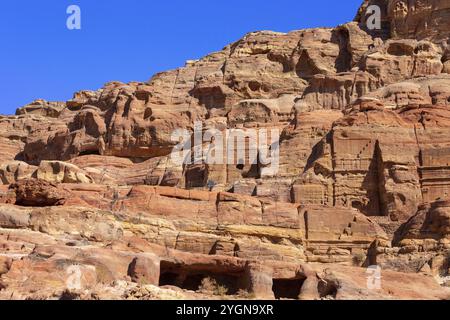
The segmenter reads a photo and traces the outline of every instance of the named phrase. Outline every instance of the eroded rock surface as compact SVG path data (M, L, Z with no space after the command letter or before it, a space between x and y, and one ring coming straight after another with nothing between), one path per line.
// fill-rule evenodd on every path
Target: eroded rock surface
M280 299L449 299L450 253L450 111L449 1L365 0L354 21L334 28L320 28L281 33L264 31L251 33L220 51L187 63L184 67L155 75L148 82L109 83L97 91L80 91L68 102L37 101L18 109L15 116L0 116L0 299L209 299L213 298ZM231 129L264 131L276 129L280 131L279 170L269 171L259 155L257 164L178 164L170 156L178 141L172 140L173 131L183 129L192 134L197 124L222 132ZM374 3L382 8L382 30L367 29L366 9ZM381 286L368 286L375 265L382 269ZM206 141L195 142L191 152L208 147ZM240 147L247 154L255 150L255 146L247 143Z

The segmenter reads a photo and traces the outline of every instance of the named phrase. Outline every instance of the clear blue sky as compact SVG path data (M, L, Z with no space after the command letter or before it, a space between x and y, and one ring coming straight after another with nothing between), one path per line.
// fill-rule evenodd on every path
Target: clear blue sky
M229 43L237 40L248 32L260 30L271 30L283 32L311 27L334 26L352 20L362 0L191 0L25 0L3 1L0 5L0 114L14 113L15 109L38 98L54 101L65 101L71 98L74 92L83 89L99 89L105 82L116 80L125 82L134 81L146 81L155 73L184 65L185 60L199 58L211 52L219 50ZM73 4L81 7L82 30L71 30L66 29L67 7Z

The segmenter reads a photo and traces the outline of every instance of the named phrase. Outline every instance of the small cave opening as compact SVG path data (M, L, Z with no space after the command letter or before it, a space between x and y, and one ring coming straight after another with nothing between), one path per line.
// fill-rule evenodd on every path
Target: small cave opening
M299 297L305 279L299 278L292 279L273 279L273 285L272 289L276 299L279 300L297 300Z
M351 202L352 208L354 208L360 211L361 212L363 212L364 208L364 206L362 202L358 200L356 200Z
M315 74L319 74L321 71L315 63L309 56L306 50L302 52L301 53L297 64L295 67L295 71L298 77L308 80L312 78Z
M387 49L387 53L390 55L397 56L411 56L415 53L419 53L419 49L403 43L397 43L393 42L395 43L391 43Z
M244 273L231 273L207 270L199 270L182 267L166 264L161 264L161 269L160 273L159 286L174 286L185 290L207 292L216 295L237 295L241 289L245 289Z
M171 272L160 273L159 284L159 286L170 286L175 285L178 277L178 274Z
M185 173L186 189L198 188L205 187L208 181L208 170L207 166L203 165L191 165L185 169Z
M94 150L86 150L79 153L79 156L97 155L100 155L100 153L98 149Z
M59 296L59 300L64 301L69 301L80 300L80 296L79 293L75 292L73 292L67 289L68 290L66 290L62 292L60 298Z
M217 87L211 88L194 89L189 92L191 96L199 100L200 105L204 106L207 110L216 109L224 109L227 101L227 95L222 92L221 88Z
M150 121L154 121L154 117L152 117L153 115L153 110L150 108L146 108L144 112L144 117L143 115L144 120L146 120L150 118L151 118Z
M257 91L259 91L261 88L261 84L255 81L250 81L248 84L249 89L254 92Z

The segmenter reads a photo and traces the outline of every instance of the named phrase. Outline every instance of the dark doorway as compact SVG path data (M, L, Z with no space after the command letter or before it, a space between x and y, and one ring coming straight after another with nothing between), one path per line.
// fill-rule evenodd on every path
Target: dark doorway
M204 165L190 165L190 166L186 168L185 173L186 185L186 189L197 188L205 187L207 183L208 171L207 167Z
M160 273L159 286L164 286L175 285L178 277L179 276L175 273L170 272Z
M175 286L185 290L196 291L210 291L216 294L220 291L220 294L233 295L237 294L243 285L244 273L215 272L208 270L193 270L188 267L181 267L163 263L161 265L159 286Z
M290 299L297 300L300 294L301 289L305 279L273 279L273 285L272 289L274 293L276 299Z

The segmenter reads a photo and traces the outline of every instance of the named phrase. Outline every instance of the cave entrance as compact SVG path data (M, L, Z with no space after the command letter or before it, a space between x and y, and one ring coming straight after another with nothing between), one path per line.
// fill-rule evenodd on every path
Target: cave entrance
M388 216L387 199L386 185L385 168L386 164L383 160L381 148L378 139L375 143L374 150L369 165L367 173L361 185L361 189L366 191L367 202L362 202L361 199L352 199L351 203L352 207L358 210L367 216Z
M201 188L205 186L207 183L208 174L208 170L207 166L202 164L203 165L192 165L186 168L185 172L186 188L187 189L197 188Z
M161 272L159 280L159 286L166 286L175 285L178 278L178 274L171 272L167 272L163 273Z
M273 285L272 289L276 299L278 300L282 299L286 299L297 300L299 297L305 279L301 278L297 278L293 279L273 279Z
M235 295L242 289L244 289L244 272L240 273L234 273L206 270L198 270L186 266L180 267L167 264L161 264L159 286L175 286L185 290L195 291L210 292L217 295Z
M352 54L349 48L350 36L349 31L344 28L342 28L333 32L332 41L333 42L339 45L339 53L337 58L335 62L335 67L338 73L343 72L350 71L352 64Z
M97 149L93 150L87 150L80 152L78 156L82 156L95 155L100 155L100 151Z

